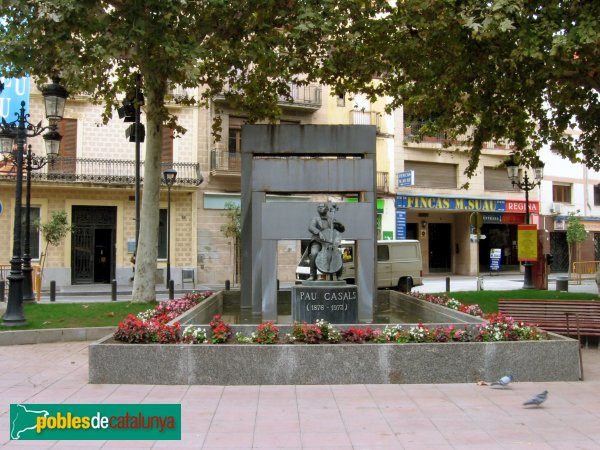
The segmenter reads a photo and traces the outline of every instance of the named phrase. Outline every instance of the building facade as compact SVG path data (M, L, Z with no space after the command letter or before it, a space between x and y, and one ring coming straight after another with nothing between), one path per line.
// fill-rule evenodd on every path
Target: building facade
M547 147L541 151L540 156L545 163L544 178L541 185L541 228L548 231L549 247L549 252L553 255L552 270L556 272L569 272L569 254L566 236L567 220L569 213L576 214L588 233L587 239L578 246L572 246L572 262L600 261L600 175L597 171L587 168L583 163L572 163L564 159Z
M130 125L115 117L106 125L102 125L102 106L92 104L87 96L75 96L68 99L59 131L63 137L58 159L32 174L30 216L33 222L47 223L53 212L64 210L73 229L58 247L47 246L37 226L31 228L32 263L41 263L42 254L46 255L42 286L46 288L52 279L60 286L76 284L107 283L115 279L119 285L131 284L133 273L132 257L135 250L136 223L135 192L135 143L125 134ZM196 283L213 284L239 280L235 240L224 236L222 228L227 222L227 207L240 203L241 159L241 128L246 120L243 114L228 107L224 99L217 96L208 108L181 106L171 100L167 105L187 132L176 136L171 129L164 129L162 169L176 169L177 177L171 192L170 262L172 278L177 286L182 286L182 269L193 269ZM394 163L394 117L383 114L384 101L373 104L359 97L333 95L326 86L315 85L301 86L291 85L291 100L281 98L281 124L355 124L374 125L377 130L377 147L378 239L394 238L395 204L393 180L396 169ZM5 160L0 167L0 233L12 243L15 189L15 166ZM293 281L297 264L306 243L282 240L279 244L279 280ZM161 191L157 283L165 283L167 254L167 188L163 185ZM350 195L273 195L268 201L357 201ZM42 95L28 79L31 89L25 94L27 113L39 121L44 117ZM211 132L215 116L221 116L223 132L220 141L216 142ZM7 265L12 255L12 245L0 247L0 260ZM40 154L43 148L42 138L29 139L33 153ZM198 95L198 91L175 89L169 98L174 101L178 95ZM140 144L141 172L143 178L144 143Z
M517 249L517 224L526 224L525 205L525 193L513 187L503 163L510 154L509 148L501 143L487 142L481 153L480 163L473 177L469 179L465 174L468 163L466 140L449 141L445 135L426 136L420 141L416 137L421 122L404 122L405 112L401 109L396 112L395 158L398 168L396 207L396 238L420 239L425 273L441 273L469 275L490 271L490 252L500 250L500 268L510 267L518 270ZM530 223L539 224L539 195L537 188L529 193ZM481 232L477 237L477 224Z

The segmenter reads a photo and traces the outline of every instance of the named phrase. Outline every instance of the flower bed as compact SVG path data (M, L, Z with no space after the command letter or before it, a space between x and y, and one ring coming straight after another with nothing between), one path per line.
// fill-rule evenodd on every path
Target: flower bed
M130 343L183 343L198 344L211 343L216 344L234 341L239 344L255 343L260 344L269 344L282 343L291 344L299 342L309 344L346 342L353 343L411 343L480 342L534 340L547 339L547 334L534 326L515 321L510 317L499 314L483 315L478 305L464 305L448 296L412 295L426 301L475 316L482 316L488 323L459 327L454 324L427 326L420 323L415 326L399 325L388 325L384 328L358 327L352 326L344 330L338 330L326 321L319 321L315 324L293 323L292 332L280 337L278 327L270 321L258 325L255 331L248 335L238 331L233 337L231 325L224 323L220 315L214 315L209 324L210 332L200 326L188 325L182 330L180 323L173 320L210 296L212 292L186 294L182 299L162 301L156 308L134 315L130 315L120 324L114 335L115 340Z
M516 381L576 381L580 375L578 341L550 333L538 333L501 316L492 316L487 323L442 323L387 325L350 325L338 330L327 323L283 325L266 322L259 326L245 325L231 326L212 313L212 324L184 326L177 343L159 344L162 334L149 332L146 343L122 343L109 336L89 346L89 379L91 383L244 385L279 384L338 384L439 383L459 383L498 379L510 369ZM188 320L197 310L210 311L222 300L221 291L175 320ZM427 310L440 308L439 316L453 318L446 308L431 302L423 305ZM389 292L395 301L421 301L397 292ZM164 324L174 328L175 321Z

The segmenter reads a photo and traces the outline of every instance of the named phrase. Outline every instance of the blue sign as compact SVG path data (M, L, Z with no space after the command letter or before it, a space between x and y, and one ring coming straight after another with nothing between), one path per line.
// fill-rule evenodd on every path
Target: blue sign
M492 212L504 212L506 208L506 201L503 199L477 198L457 197L428 196L424 195L414 195L398 194L395 203L396 208L407 209L429 209L448 210L469 211Z
M484 223L502 223L502 214L484 213L482 215Z
M406 239L406 222L407 214L406 210L400 209L396 209L396 239L401 240Z
M410 170L408 171L399 172L398 175L398 187L409 186L413 186L415 183L415 174L414 170Z
M0 202L0 216L2 213L3 209L3 205L1 201Z
M30 83L29 77L17 78L8 78L0 77L0 81L4 83L4 88L0 96L0 118L4 118L7 122L11 122L15 120L21 106L21 102L25 100L25 109L29 111Z
M501 249L497 248L492 248L490 251L490 272L494 271L498 272L500 271L501 263Z

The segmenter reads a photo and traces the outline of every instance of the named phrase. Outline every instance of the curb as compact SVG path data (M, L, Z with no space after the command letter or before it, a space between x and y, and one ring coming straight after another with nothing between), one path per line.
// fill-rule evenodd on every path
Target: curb
M0 331L0 346L63 342L85 341L98 340L113 333L116 327L112 326L106 327L74 328L47 329L37 330L26 330Z

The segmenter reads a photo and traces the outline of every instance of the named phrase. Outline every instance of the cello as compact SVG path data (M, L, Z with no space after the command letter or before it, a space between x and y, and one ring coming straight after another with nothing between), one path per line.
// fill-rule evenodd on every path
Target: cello
M328 220L330 224L329 228L322 230L321 235L322 239L318 239L321 244L321 249L317 255L315 261L316 267L323 273L333 274L338 272L342 267L343 262L341 254L338 250L341 240L341 236L339 231L335 229L334 224L335 211L339 209L337 205L332 205L329 209L333 216Z

